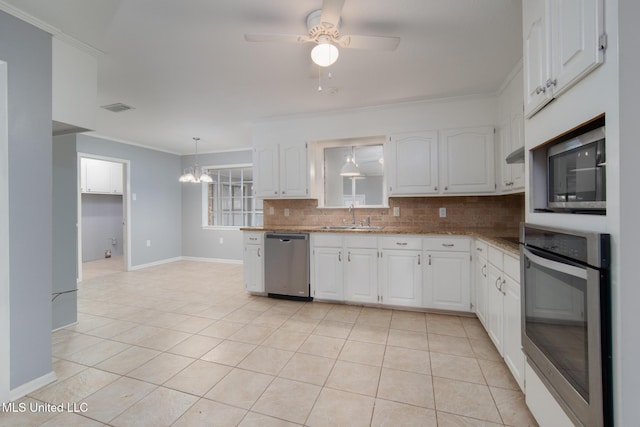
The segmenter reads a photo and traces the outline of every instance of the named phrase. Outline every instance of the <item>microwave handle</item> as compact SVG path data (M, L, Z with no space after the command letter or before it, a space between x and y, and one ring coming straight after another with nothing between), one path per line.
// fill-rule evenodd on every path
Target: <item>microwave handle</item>
M587 280L587 271L585 268L581 268L550 260L537 255L533 254L529 249L523 248L523 255L528 258L533 262L544 267L570 275L579 278Z

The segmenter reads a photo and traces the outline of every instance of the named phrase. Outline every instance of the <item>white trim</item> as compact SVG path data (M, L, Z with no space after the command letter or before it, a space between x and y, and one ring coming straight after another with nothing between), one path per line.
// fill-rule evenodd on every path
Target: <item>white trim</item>
M61 326L52 330L52 334L53 333L60 330L74 326L79 324L79 321L75 320L77 321L75 321L63 326Z
M10 277L9 246L10 237L9 220L9 178L8 167L9 163L8 154L8 77L6 62L0 60L0 234L3 238L0 238L0 402L8 402L10 394Z
M182 257L173 257L175 258L170 258L149 263L136 265L130 267L129 271L134 271L161 265L170 263L182 260Z
M238 164L217 165L213 166L202 166L202 168L204 168L208 170L219 170L223 169L240 168L246 168L253 167L253 163L240 163Z
M104 52L77 39L65 33L60 29L45 22L4 1L0 0L0 9L11 15L32 25L77 48L93 56L98 57L104 55Z
M134 142L127 140L119 138L109 136L101 134L97 132L86 132L82 134L84 135L110 141L138 147L148 149L153 151L162 152L179 156L188 155L186 154L182 154L178 152L169 150Z
M179 258L182 258L180 259L186 261L209 262L222 263L229 264L242 265L244 260L226 259L215 258L197 257L188 257L184 256Z
M57 379L55 372L51 371L51 372L28 382L12 390L9 395L9 401L15 401L43 387L56 381Z
M131 237L131 187L130 178L131 174L130 167L130 160L81 152L77 152L77 221L76 225L77 229L77 261L78 265L77 269L78 273L77 282L82 281L82 269L83 265L82 256L82 229L81 225L82 217L82 210L81 171L81 158L88 158L109 161L123 164L124 181L123 190L123 220L124 224L123 231L123 248L124 270L131 271L132 260L130 235Z

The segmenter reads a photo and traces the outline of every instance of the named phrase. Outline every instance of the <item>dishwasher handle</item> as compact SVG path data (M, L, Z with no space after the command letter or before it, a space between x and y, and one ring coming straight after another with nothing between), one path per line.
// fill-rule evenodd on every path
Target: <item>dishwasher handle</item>
M267 233L265 237L268 239L277 239L285 243L287 243L293 240L308 240L309 236L307 233Z

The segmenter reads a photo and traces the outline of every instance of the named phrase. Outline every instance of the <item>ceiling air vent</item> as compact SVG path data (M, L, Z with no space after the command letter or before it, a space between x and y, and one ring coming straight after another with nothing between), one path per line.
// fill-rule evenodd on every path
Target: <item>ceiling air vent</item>
M112 112L116 113L133 109L135 109L135 108L125 104L121 103L113 103L115 104L104 105L100 107L102 108Z

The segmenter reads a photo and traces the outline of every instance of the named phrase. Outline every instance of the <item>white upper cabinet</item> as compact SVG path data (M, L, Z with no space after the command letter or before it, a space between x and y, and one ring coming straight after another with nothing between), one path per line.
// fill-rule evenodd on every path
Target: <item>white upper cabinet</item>
M282 143L273 145L258 145L254 147L253 163L255 176L254 181L255 196L266 198L279 198L308 197L308 172L307 147L306 143L286 144Z
M442 193L449 194L494 193L496 188L495 182L494 149L494 127L478 127L474 128L454 129L442 131L440 145L441 150L440 165Z
M508 164L506 161L507 156L518 149L523 149L524 145L523 91L522 93L523 75L520 70L514 75L512 79L500 95L499 100L498 112L499 122L497 133L499 143L498 168L500 175L499 186L502 193L520 192L524 190L524 163L516 163Z
M525 115L528 119L550 101L568 89L603 62L606 39L603 30L603 0L529 0L524 3L523 26L525 83L524 87L525 105Z
M81 158L81 192L86 193L119 194L123 194L123 166L121 163L89 158Z
M394 134L389 139L386 157L387 170L389 186L389 195L421 195L438 193L438 140L436 130L426 132Z

